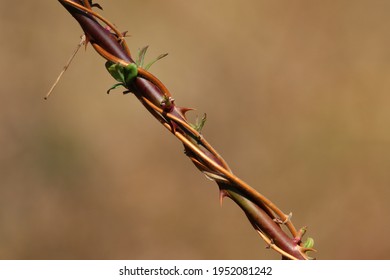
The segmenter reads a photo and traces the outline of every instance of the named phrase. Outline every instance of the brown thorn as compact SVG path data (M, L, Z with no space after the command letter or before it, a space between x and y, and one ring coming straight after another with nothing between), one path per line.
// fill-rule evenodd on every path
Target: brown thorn
M225 197L229 197L228 193L225 191L227 190L221 189L219 191L219 198L221 208L223 204L223 200Z
M92 7L90 5L88 0L84 0L83 3L84 1L84 6L88 8L88 9L92 9Z

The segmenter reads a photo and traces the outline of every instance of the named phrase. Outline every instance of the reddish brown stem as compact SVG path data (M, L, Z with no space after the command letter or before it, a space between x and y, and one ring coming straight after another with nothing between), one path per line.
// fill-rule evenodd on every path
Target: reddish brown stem
M169 108L164 108L161 103L171 95L165 85L153 75L142 68L138 68L138 76L128 88L142 103L148 110L154 116L182 142L185 148L186 154L205 175L218 183L222 196L229 196L245 213L255 229L268 244L272 248L287 258L294 259L307 259L305 252L311 250L301 247L301 238L289 218L276 205L231 173L230 169L227 164L198 131L191 127L184 114L189 109L176 106L173 102ZM65 7L80 24L88 40L99 54L111 62L126 65L134 62L120 32L112 24L92 10L87 0L58 0ZM284 223L292 236L283 231ZM109 28L103 27L98 21L108 24Z

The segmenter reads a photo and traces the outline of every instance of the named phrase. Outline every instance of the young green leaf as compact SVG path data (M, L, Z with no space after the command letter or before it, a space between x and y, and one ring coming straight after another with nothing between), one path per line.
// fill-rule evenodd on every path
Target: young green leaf
M190 124L194 129L200 133L205 124L205 123L207 119L207 115L205 113L202 118L199 120L198 116L195 124Z
M169 54L167 53L159 55L156 59L155 59L149 63L143 68L146 70L148 70L154 63L163 58L167 56Z
M130 85L137 76L138 74L138 66L134 63L130 63L132 64L129 64L123 68L124 77L124 81L126 85Z
M108 60L105 64L106 68L113 78L119 82L111 87L107 92L108 93L119 86L122 86L128 89L129 89L131 84L137 76L138 74L138 66L134 63L129 64L125 66L122 65L118 63L114 63Z
M313 248L314 246L314 239L309 237L310 238L307 238L303 245L304 248Z
M143 48L138 51L138 57L136 61L136 63L138 66L143 68L144 60L145 56L149 46L144 46Z
M119 82L123 83L125 79L124 75L123 66L119 64L114 63L110 61L107 61L106 64L105 63L106 68L113 78Z

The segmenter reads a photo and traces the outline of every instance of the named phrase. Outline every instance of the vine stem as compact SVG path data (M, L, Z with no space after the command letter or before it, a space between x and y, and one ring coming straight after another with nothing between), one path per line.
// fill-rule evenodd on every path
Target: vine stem
M297 231L294 226L291 222L288 215L284 214L276 205L264 196L257 192L251 187L243 181L228 170L219 165L212 160L200 150L198 146L189 141L187 137L183 135L179 132L173 132L175 136L199 156L202 160L206 162L216 170L221 173L225 175L231 182L236 184L239 189L243 192L250 194L253 199L258 202L264 204L268 207L274 212L281 218L283 223L288 227L292 235L295 237L297 236ZM169 113L165 115L170 119L176 122L186 126L189 124L183 122ZM154 110L162 114L163 111L145 98L144 101ZM172 127L168 124L164 126L172 132ZM208 142L203 139L203 143L207 143L206 146L211 147ZM213 148L212 153L217 153Z
M137 68L138 74L132 83L123 85L136 96L146 108L160 123L180 140L185 148L185 153L200 171L217 183L220 189L220 198L229 197L243 210L256 231L269 247L273 249L288 259L308 259L307 252L315 249L302 247L302 240L303 230L297 231L290 218L292 214L286 215L270 200L233 174L226 162L201 134L200 130L195 129L187 120L185 113L192 109L179 107L175 104L171 94L165 85L155 76L148 71L138 66ZM86 43L90 42L94 49L106 60L124 66L134 63L130 51L122 34L113 24L97 13L92 10L92 5L89 0L59 0L80 24L86 35ZM167 99L170 101L169 106L163 106ZM284 232L282 226L286 226L289 233ZM98 21L108 26L104 28Z

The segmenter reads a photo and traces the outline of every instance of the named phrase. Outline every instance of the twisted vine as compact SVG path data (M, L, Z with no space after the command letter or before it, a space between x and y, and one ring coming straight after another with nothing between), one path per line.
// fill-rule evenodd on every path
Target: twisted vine
M122 85L126 90L124 93L132 92L153 116L167 129L183 143L185 149L185 153L198 169L208 178L216 182L220 191L220 201L227 197L233 200L244 212L255 230L270 247L282 255L283 259L309 259L307 251L313 251L313 241L310 237L303 243L302 237L306 231L305 227L297 231L291 220L291 215L286 215L271 201L233 174L228 165L224 160L202 135L201 130L205 121L205 117L194 125L187 120L185 113L191 108L177 106L172 95L162 82L148 71L149 66L143 68L143 60L147 48L142 49L137 60L133 59L124 37L126 33L121 33L113 24L92 9L93 7L102 8L90 0L58 0L79 23L85 34L86 44L90 43L93 47L106 61L106 67L109 72L119 83L115 84L110 90Z

